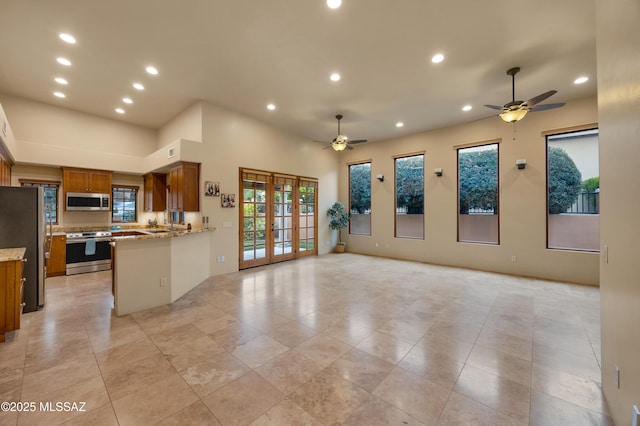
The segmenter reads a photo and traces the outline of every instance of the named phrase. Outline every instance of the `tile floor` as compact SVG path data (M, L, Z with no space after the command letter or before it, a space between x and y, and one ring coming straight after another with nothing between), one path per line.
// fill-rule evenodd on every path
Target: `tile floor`
M171 305L120 317L111 316L110 272L47 279L47 308L23 316L22 328L0 346L0 400L38 402L85 402L85 412L64 411L0 412L0 424L188 425L509 425L613 425L600 390L599 290L595 288L350 254L329 254L211 278Z

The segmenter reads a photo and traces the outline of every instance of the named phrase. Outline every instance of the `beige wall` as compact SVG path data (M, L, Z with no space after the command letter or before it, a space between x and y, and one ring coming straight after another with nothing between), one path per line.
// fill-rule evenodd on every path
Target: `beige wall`
M0 141L8 151L10 156L11 156L11 160L15 160L13 152L14 153L16 149L16 143L11 126L6 115L4 110L0 98Z
M131 125L121 121L102 118L88 114L7 95L0 95L0 101L11 124L16 141L14 156L17 162L44 165L69 166L101 169L127 173L143 173L143 158L156 150L156 130Z
M540 132L597 122L597 107L595 97L573 102L560 109L529 114L523 121L514 126L502 122L495 116L472 123L403 137L392 140L360 145L352 151L344 152L339 170L340 176L340 200L348 200L348 169L346 163L372 160L372 177L381 172L387 178L384 182L372 181L372 236L347 236L347 251L465 267L595 285L599 282L598 253L546 250L546 176L545 139ZM457 243L457 168L456 145L486 141L500 138L500 245ZM394 239L394 171L393 156L425 151L425 240ZM516 170L516 159L527 159L526 170ZM442 177L436 177L432 171L437 167L445 169ZM511 256L516 256L517 262L511 262Z
M349 250L356 252L598 285L597 254L546 250L544 139L540 132L597 122L595 98L574 102L559 110L531 114L514 128L493 117L466 125L408 136L385 143L371 143L358 146L356 150L339 154L321 148L318 144L284 133L264 123L210 104L198 102L157 131L146 129L12 97L2 97L8 116L14 116L16 126L12 123L18 144L18 154L28 152L21 146L35 144L41 149L64 143L65 160L60 164L120 170L123 163L115 160L119 155L135 159L137 174L115 173L113 182L126 184L138 182L142 185L141 174L149 171L146 159L165 156L157 165L163 166L173 161L166 158L166 144L176 144L179 153L175 160L201 161L201 187L206 180L221 182L222 191L239 195L238 168L245 167L320 178L319 209L321 213L336 199L347 202L347 162L372 159L372 174L383 173L389 178L384 182L372 181L372 236L348 236ZM500 138L501 196L501 244L497 246L456 243L456 162L454 145ZM426 178L425 240L394 239L393 192L393 155L425 152ZM217 229L210 249L213 257L225 256L225 263L213 265L211 273L216 274L237 270L239 221L237 209L221 209L218 197L202 198L201 211ZM83 226L110 223L107 213L77 213L63 213L61 226ZM40 176L61 179L58 168L31 169L25 164L35 159L18 155L13 178ZM329 253L338 235L328 229L325 214L319 214L319 253ZM145 223L152 216L163 222L164 215L140 213L138 222ZM528 167L521 171L515 170L515 159L528 158ZM98 163L88 164L77 161L88 153ZM199 214L190 214L187 220L195 226L201 222ZM429 172L435 167L444 167L444 175L438 178ZM55 164L56 156L51 156L37 164ZM58 127L64 128L64 139L55 134ZM196 141L183 141L181 135L186 135ZM511 262L511 256L517 256L517 262Z
M636 0L596 0L597 10L598 109L600 124L601 227L601 246L608 246L608 262L601 262L602 385L609 405L617 425L627 425L631 424L632 404L640 405L640 268L638 244L640 240L640 227L638 216L640 209L640 198L636 197L637 192L640 161L640 60L640 32L637 27L640 20L640 6ZM620 389L614 383L614 364L620 368Z
M202 195L205 181L220 182L222 193L233 193L240 198L239 177L239 168L242 167L319 178L319 212L324 212L337 196L337 154L323 149L321 145L282 132L264 123L207 103L201 103L202 117L202 134L200 140L193 132L190 137L203 142L189 145L189 149L182 152L182 156L202 163L200 184ZM201 197L201 214L210 217L210 226L216 227L211 243L211 257L225 256L225 263L212 263L211 275L215 275L238 270L239 208L221 208L220 197ZM170 141L176 135L192 132L188 127L193 123L193 107L184 111L186 117L178 116L167 125L172 130L160 129L159 134L172 134L165 140ZM336 237L329 232L325 214L319 214L319 253L326 253L330 250Z
M202 114L203 102L198 102L187 108L187 109L167 123L158 130L158 134L156 148L159 149L168 145L179 139L186 139L199 142L202 141Z

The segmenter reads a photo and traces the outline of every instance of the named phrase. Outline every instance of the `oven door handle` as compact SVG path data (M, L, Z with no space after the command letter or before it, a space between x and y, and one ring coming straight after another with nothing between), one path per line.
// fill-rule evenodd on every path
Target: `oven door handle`
M67 238L67 244L82 243L86 243L88 239L86 238L79 238L71 239ZM107 242L111 241L111 238L107 238L95 238L95 241L98 242Z

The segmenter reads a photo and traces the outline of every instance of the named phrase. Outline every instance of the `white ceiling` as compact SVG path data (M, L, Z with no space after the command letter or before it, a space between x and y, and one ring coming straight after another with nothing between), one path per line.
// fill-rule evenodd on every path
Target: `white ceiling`
M596 94L595 20L594 1L577 0L344 0L341 8L331 11L323 0L56 0L0 0L0 92L157 129L199 99L242 113L308 139L330 141L336 134L335 114L343 113L342 131L352 139L379 140L488 117L496 113L482 104L501 105L511 100L511 81L505 70L517 65L523 69L516 78L516 98L525 100L553 88L559 92L546 102L567 102ZM78 44L68 45L57 37L61 31L75 35ZM443 63L434 66L429 59L440 51L446 56ZM56 63L56 56L66 56L74 64L67 68ZM143 70L150 63L161 73L153 78ZM67 78L69 85L62 88L52 80L58 75ZM147 90L137 93L130 85L141 80ZM574 86L573 81L584 74L591 79L587 83ZM329 80L331 72L339 72L343 77L337 84ZM63 101L52 96L53 91L62 89L67 96ZM120 99L129 95L135 103L127 107ZM126 115L114 113L116 106L126 107ZM278 107L274 112L265 108L270 101ZM474 107L469 113L460 109L467 103ZM394 126L399 120L406 124L402 129Z

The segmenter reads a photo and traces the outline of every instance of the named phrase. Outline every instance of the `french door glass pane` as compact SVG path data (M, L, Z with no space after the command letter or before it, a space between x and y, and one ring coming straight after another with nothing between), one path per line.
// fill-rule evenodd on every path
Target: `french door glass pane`
M246 261L258 259L266 257L265 242L265 238L266 222L265 218L266 214L266 207L264 203L266 200L266 182L243 181L243 232L243 251L242 260Z

